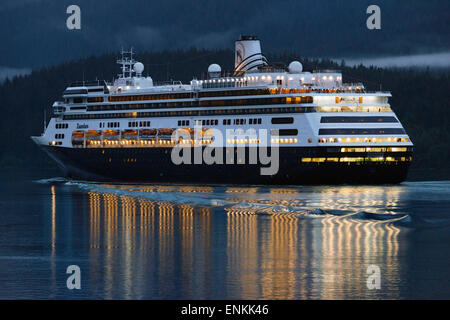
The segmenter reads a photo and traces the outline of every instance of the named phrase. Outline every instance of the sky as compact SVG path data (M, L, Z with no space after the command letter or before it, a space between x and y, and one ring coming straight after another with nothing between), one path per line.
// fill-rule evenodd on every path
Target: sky
M27 73L31 70L89 56L119 51L123 47L133 46L137 52L185 49L193 47L210 49L225 48L233 49L235 40L242 34L256 35L261 39L263 52L294 52L300 56L342 58L352 60L376 61L381 58L416 56L419 62L433 61L425 56L449 54L450 50L450 28L448 23L450 4L448 0L294 0L260 0L256 1L238 0L126 0L1 0L0 5L0 77L5 74ZM366 10L370 4L379 5L381 12L381 30L369 30L366 26L367 15ZM65 11L70 4L77 4L81 10L81 30L69 30L65 24L69 15Z

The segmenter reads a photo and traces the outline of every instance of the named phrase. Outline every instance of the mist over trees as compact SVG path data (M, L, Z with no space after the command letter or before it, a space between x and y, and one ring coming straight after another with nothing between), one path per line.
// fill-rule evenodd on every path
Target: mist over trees
M294 59L301 61L306 71L317 69L338 69L342 71L344 82L363 82L368 90L387 90L392 92L390 103L415 145L412 169L436 168L446 170L450 169L450 118L448 114L450 106L450 72L446 70L438 71L411 69L384 69L364 66L348 67L344 62L338 63L328 60L319 60L300 57L293 53L282 53L274 55L267 55L268 60L273 63L287 64ZM28 75L5 80L0 86L0 163L2 167L9 166L55 167L54 163L31 141L30 136L41 134L43 130L44 110L49 121L52 113L51 106L55 100L61 100L62 92L72 82L82 80L104 79L110 82L120 71L115 62L117 55L113 54L99 55L35 71ZM233 50L199 50L192 48L184 51L166 51L137 54L136 59L145 65L144 75L150 75L154 81L177 80L188 82L194 77L201 78L210 63L219 63L223 70L232 70L234 59Z

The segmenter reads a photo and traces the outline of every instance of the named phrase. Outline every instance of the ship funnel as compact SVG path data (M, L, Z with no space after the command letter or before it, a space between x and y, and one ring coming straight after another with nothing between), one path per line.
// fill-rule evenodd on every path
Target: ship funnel
M259 39L255 36L241 36L241 38L235 42L235 67L234 72L237 73L248 71L256 68L260 66L264 66L268 65L267 60L261 53L261 47Z

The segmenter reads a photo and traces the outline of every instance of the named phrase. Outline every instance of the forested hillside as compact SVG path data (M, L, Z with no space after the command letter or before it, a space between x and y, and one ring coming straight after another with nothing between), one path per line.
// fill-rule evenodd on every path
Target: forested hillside
M268 55L269 61L286 64L295 59L300 60L306 70L330 68L342 70L345 82L363 81L367 88L388 90L392 92L391 105L401 120L415 145L413 169L435 168L449 171L450 165L449 161L450 151L450 118L448 113L450 97L450 71L412 70L400 70L360 67L349 67L326 60L307 59L288 53L280 55ZM44 109L49 120L53 101L60 99L64 88L73 81L82 80L105 79L109 81L120 71L115 62L117 54L110 54L97 57L92 57L32 72L30 75L15 78L0 85L0 109L1 113L0 124L0 162L1 166L55 166L30 140L30 135L38 135L43 131ZM188 81L195 77L201 77L210 63L218 63L225 69L232 70L234 58L233 52L228 50L213 51L190 49L191 50L139 54L136 58L145 64L144 74L150 74L154 80L177 80Z

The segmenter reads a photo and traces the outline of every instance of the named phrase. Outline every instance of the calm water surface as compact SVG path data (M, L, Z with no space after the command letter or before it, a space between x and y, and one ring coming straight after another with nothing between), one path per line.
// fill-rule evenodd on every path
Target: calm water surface
M208 186L109 184L69 181L59 177L57 172L20 172L2 170L0 177L0 299L52 299L356 299L450 298L450 182L416 182L382 186L301 186L281 187L259 186ZM68 290L66 268L74 264L81 268L82 290ZM381 289L371 290L366 287L368 265L378 265L381 271Z

